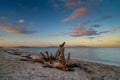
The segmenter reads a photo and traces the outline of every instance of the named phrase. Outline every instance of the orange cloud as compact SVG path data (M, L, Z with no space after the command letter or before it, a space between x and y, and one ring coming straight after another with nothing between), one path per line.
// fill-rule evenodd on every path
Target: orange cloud
M71 29L71 36L74 37L88 36L94 36L108 33L114 32L118 30L119 28L120 30L120 27L115 27L115 28L102 31L97 31L93 29L95 28L88 28L88 29L84 26L73 26Z
M83 6L81 7L85 6L89 6L93 4L94 3L102 2L102 0L88 0L84 1L80 0L63 0L64 3L67 8L79 7Z
M68 1L64 1L65 6L69 8L76 7L77 6L79 6L84 3L78 0L66 0Z
M6 25L8 26L0 26L0 30L11 33L22 34L28 34L36 32L34 31L29 31L24 28L22 28L18 26L10 25Z
M22 34L30 34L35 32L37 31L31 31L26 28L22 27L23 26L18 26L18 24L15 24L8 22L6 18L2 17L1 19L0 17L0 30L11 33ZM25 22L23 19L19 19L21 20L15 21L20 24L21 24Z
M72 14L63 20L61 21L64 22L65 22L73 19L79 16L81 16L85 15L86 11L86 8L79 8L75 10L74 10Z
M4 26L5 27L1 27L0 30L2 30L6 32L15 33L21 33L21 30L16 28L16 29L12 27Z
M96 31L92 29L86 29L86 27L84 26L74 26L73 29L72 27L71 36L76 37L85 36L98 35L97 31Z

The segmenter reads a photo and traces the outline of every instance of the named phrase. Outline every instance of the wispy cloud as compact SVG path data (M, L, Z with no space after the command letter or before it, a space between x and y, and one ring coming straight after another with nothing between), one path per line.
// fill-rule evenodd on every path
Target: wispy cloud
M88 29L84 26L74 26L71 31L71 36L74 37L87 36L97 35L98 34L97 31L96 31L92 29Z
M89 6L96 3L101 2L103 1L101 0L88 0L84 1L80 0L62 0L67 8L82 7L85 6L83 7L88 6Z
M60 7L58 8L64 8L69 10L69 9L73 10L71 14L66 18L62 20L62 22L66 22L80 16L82 16L86 14L86 12L89 12L88 8L90 5L90 7L97 3L99 3L103 0L84 0L86 1L82 0L51 0L52 5L56 8Z
M102 31L98 33L98 35L101 34L112 32L109 30L105 30L107 31Z
M69 35L69 32L60 32L60 33L52 35L53 36L65 36Z
M103 16L98 19L97 19L93 22L99 22L104 20L108 20L112 18L112 16L108 15L104 16Z
M17 23L22 24L26 21L22 19L21 19L17 21Z
M34 31L30 31L26 29L19 26L11 25L8 25L4 26L0 26L0 30L11 33L20 34L30 34L36 32Z
M65 7L70 8L72 8L85 5L88 3L84 2L83 2L79 0L62 0L65 6Z
M75 18L79 16L82 16L86 14L87 9L85 8L79 8L75 10L74 10L72 14L63 20L61 21L64 22L65 22Z
M96 37L88 37L88 39L94 39Z
M95 24L90 27L96 27L97 28L101 26L99 24Z
M102 31L98 31L93 28L87 28L84 26L73 26L71 29L71 34L69 34L73 37L77 37L86 36L94 36L103 34L110 33L114 32L120 29L120 27L114 27L114 28Z
M36 32L37 31L29 30L27 28L20 26L19 26L16 24L11 23L6 20L7 19L0 18L0 24L1 22L0 26L0 30L3 31L16 34L31 34ZM21 20L16 21L20 23L20 24L24 23L24 20L21 19Z
M120 26L116 27L114 27L110 29L99 32L99 34L108 33L112 33L118 31L116 30L120 30Z
M116 26L118 27L115 27L109 30L110 32L114 32L118 30L120 30L120 26Z
M91 22L93 21L91 20L82 21L84 20L80 21L80 24L85 25L90 23Z
M85 20L81 21L80 20L80 24L85 25L91 23L101 22L104 21L112 19L112 16L110 15L106 15L104 16L100 16L99 18L92 20L93 19L89 20L83 21ZM100 25L99 24L95 24L90 27L100 27ZM88 12L87 11L87 13L88 13Z
M95 31L96 27L92 27L86 28L88 27L77 25L73 25L75 26L71 26L73 27L68 29L71 31L65 32L61 32L57 34L51 35L54 36L66 36L77 37L81 37L85 36L89 38L87 39L93 39L97 37L101 37L98 35L104 34L116 32L118 30L120 30L120 26L112 28L105 30L102 31L96 30Z

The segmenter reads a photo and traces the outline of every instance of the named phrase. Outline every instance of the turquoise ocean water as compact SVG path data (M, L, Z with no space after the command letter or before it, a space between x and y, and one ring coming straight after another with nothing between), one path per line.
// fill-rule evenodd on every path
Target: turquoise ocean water
M71 53L71 57L74 58L75 58L91 61L98 62L108 64L120 66L120 47L118 48L101 48L95 47L97 48L93 47L95 48L91 47L93 48L65 48L65 54L66 56L69 51ZM18 48L25 51L35 52L33 53L38 54L39 54L40 51L43 52L47 51L46 50L50 53L55 53L57 49L58 48Z

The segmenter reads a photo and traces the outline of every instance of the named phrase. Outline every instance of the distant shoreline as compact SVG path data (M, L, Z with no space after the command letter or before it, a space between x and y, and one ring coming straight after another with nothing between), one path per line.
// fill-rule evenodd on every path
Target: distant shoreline
M67 48L120 48L120 46L64 46ZM0 46L2 49L2 47L5 48L58 48L58 46L41 46L37 47L31 46L19 46L7 47Z

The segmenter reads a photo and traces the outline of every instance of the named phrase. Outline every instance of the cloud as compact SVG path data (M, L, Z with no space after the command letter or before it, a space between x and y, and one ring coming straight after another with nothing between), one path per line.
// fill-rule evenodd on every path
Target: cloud
M100 22L98 21L108 20L112 18L112 16L108 15L104 16L103 16L98 19L97 19L93 22Z
M115 27L109 30L110 32L114 32L118 30L120 30L120 26L116 27Z
M88 37L88 39L94 39L96 37Z
M82 16L86 14L86 12L91 11L86 9L89 7L94 6L94 4L99 3L103 0L51 0L52 5L56 8L58 8L58 7L62 9L64 9L65 7L66 11L69 9L73 10L73 11L68 17L63 19L62 22L66 22L80 16Z
M99 32L98 34L108 33L117 32L115 31L120 30L120 26L117 27L116 27L103 31Z
M81 16L85 15L87 10L85 9L87 8L79 8L75 10L74 10L72 14L63 20L62 21L62 22L66 22L75 18L79 16Z
M85 20L87 21L80 21L81 24L84 25L88 24L93 21L89 20Z
M69 32L61 32L59 33L51 36L64 36L69 35Z
M98 35L106 33L110 33L115 32L120 29L120 26L117 27L116 27L103 31L99 32Z
M84 0L86 1L82 0L50 0L53 6L56 8L60 7L65 8L69 8L67 9L72 8L77 8L80 7L78 8L83 7L93 5L93 4L102 2L102 0Z
M108 33L112 31L107 30L106 31L102 31L97 34L99 34Z
M85 3L87 2L82 2L79 0L62 0L65 6L65 7L70 8L71 8L79 6L87 4Z
M67 8L77 8L80 7L78 8L83 7L89 6L96 3L101 2L101 0L85 0L87 1L79 0L61 0L61 3L64 5L61 5Z
M74 37L84 36L88 36L97 35L97 31L96 31L92 29L88 29L84 26L75 26L77 27L73 27L73 29L71 31L71 36Z
M22 19L21 19L17 21L17 23L22 24L26 21Z
M101 17L94 20L88 20L84 21L84 20L80 22L83 26L84 25L88 24L92 22L92 23L97 22L106 21L104 20L109 20L113 17L109 15L105 15L107 16L101 16ZM90 27L100 27L100 25L99 24L95 24Z
M28 29L21 26L18 26L18 24L15 24L8 22L6 18L0 18L0 30L3 31L16 34L31 34L36 32L37 31L28 30ZM25 22L22 18L21 20L18 20L17 23L21 24Z
M96 27L96 28L101 26L99 24L95 24L90 27Z
M12 25L8 25L4 26L0 26L0 30L11 33L20 34L30 34L36 32L34 31L30 31L24 28L18 26Z
M104 34L111 33L116 31L120 29L120 27L115 27L107 30L99 31L98 31L94 29L95 27L86 28L85 26L74 25L73 27L72 25L72 29L71 27L69 32L61 32L57 34L51 36L64 36L68 35L72 37L81 37L86 36L90 39L94 39L95 38L100 36L98 35Z
M73 37L77 37L86 36L94 36L104 34L113 32L117 30L118 29L120 29L120 27L117 27L112 29L101 31L97 31L92 28L87 28L84 26L73 26L71 29L71 34L69 34Z

